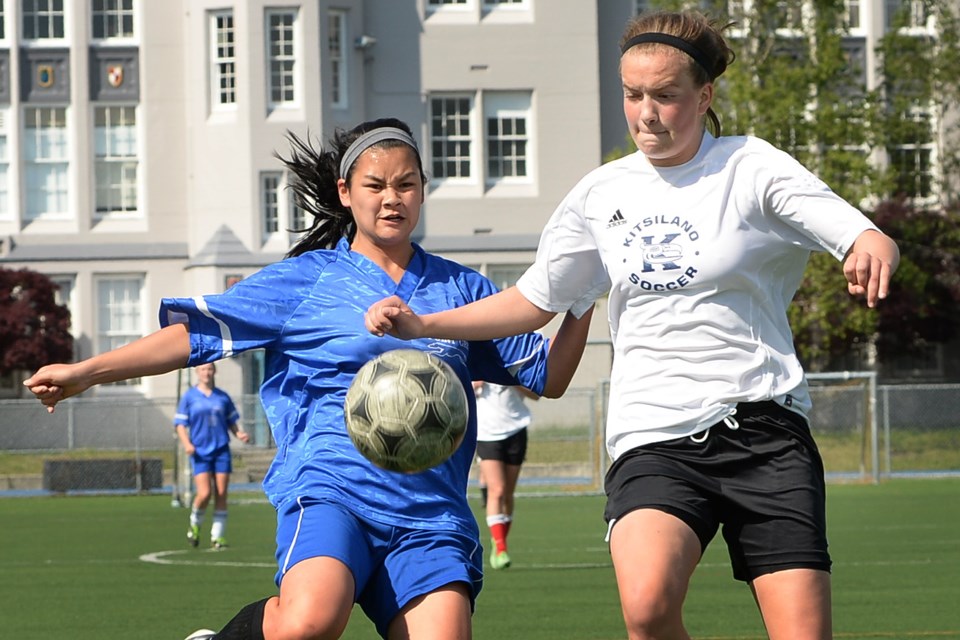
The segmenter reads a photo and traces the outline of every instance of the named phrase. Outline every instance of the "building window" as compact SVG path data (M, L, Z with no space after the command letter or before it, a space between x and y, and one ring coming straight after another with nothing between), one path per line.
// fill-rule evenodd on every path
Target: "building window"
M484 97L484 115L486 132L487 166L487 182L508 178L524 178L528 176L528 124L530 103L529 94L495 93L486 93Z
M69 310L73 311L73 301L76 278L76 275L51 275L50 279L57 287L54 296L55 303L60 306L66 306Z
M299 206L293 196L293 192L289 189L285 189L284 192L287 197L288 207L288 220L290 221L289 228L294 235L298 235L306 230L306 214L303 208Z
M133 0L93 0L92 17L93 21L92 30L94 39L130 39L134 37L134 17Z
M531 115L531 94L527 92L485 92L476 96L435 96L430 99L430 159L433 179L447 181L479 181L487 184L529 182L532 175L530 151ZM474 106L478 102L482 107L477 126L473 126Z
M95 149L96 213L100 215L134 212L138 209L138 150L136 126L136 108L131 106L95 107L95 125L94 129Z
M518 264L499 264L497 265L488 265L487 272L487 277L501 290L506 289L516 284L519 279L530 265Z
M428 7L436 7L453 6L460 5L465 6L468 4L468 0L428 0Z
M922 109L913 109L905 129L897 136L901 143L887 149L888 160L896 182L896 194L913 198L928 198L934 195L933 162L933 130L930 114Z
M861 0L846 0L846 27L850 30L859 30L862 24L861 17Z
M269 171L260 174L261 225L263 245L269 242L285 243L284 236L279 235L282 229L290 232L286 238L287 242L295 241L307 227L306 211L298 205L293 191L289 187L289 173L279 171Z
M346 47L347 34L346 23L346 13L342 11L329 11L328 16L328 55L330 60L331 106L340 109L347 107L347 96Z
M65 21L64 0L22 0L22 27L23 38L27 40L40 40L65 39Z
M0 0L0 40L6 40L6 14L4 6L3 0Z
M296 11L289 10L267 11L268 43L268 97L271 107L294 105L296 97L295 68L296 57L295 40Z
M26 107L24 113L24 167L26 191L25 198L25 219L34 220L42 217L63 218L68 216L69 175L69 154L65 107Z
M13 218L13 212L10 199L10 173L9 138L8 121L9 115L7 109L0 109L0 220L9 220Z
M896 28L919 29L924 29L930 16L928 9L922 0L885 0L885 26L887 30Z
M216 107L236 104L236 91L237 87L235 37L233 12L228 10L210 13L211 45L211 53L212 67L211 71L212 97L212 104Z
M471 178L471 136L470 117L472 105L471 97L433 97L430 102L431 111L430 118L430 140L433 177L437 179L454 178Z
M279 214L280 210L279 203L282 172L266 172L261 175L261 209L262 231L265 239L279 231Z
M112 275L97 279L97 353L103 353L131 343L143 336L143 317L142 292L144 284L144 276L134 275L126 276ZM135 386L140 384L139 377L114 383L115 386Z

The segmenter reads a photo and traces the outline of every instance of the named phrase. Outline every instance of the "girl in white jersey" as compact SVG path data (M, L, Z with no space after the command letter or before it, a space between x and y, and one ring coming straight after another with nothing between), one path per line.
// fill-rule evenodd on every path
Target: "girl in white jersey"
M425 252L410 239L418 223L426 180L417 146L408 126L397 119L382 119L337 132L324 149L293 137L292 157L283 161L294 175L296 201L314 216L314 223L286 259L254 273L221 294L162 300L160 330L128 345L75 364L46 365L24 383L49 408L95 384L161 373L256 348L264 349L265 374L260 396L278 449L263 488L277 512L277 595L246 605L217 632L205 629L190 635L193 640L310 640L341 637L356 602L373 622L382 638L470 639L473 604L482 584L482 549L477 523L465 496L477 438L473 410L463 443L444 463L418 473L402 474L382 470L360 455L347 436L342 409L346 393L361 366L383 351L409 345L377 338L366 332L362 318L371 303L393 293L424 312L459 306L496 292L494 284L474 270ZM582 353L590 318L567 317L551 343L536 333L489 341L422 341L415 346L441 357L456 371L465 389L474 377L528 388L552 398L565 390Z
M786 309L800 282L810 251L828 251L842 263L850 294L864 297L871 308L884 298L900 257L895 243L792 158L755 137L719 137L719 123L711 108L715 80L734 58L718 28L696 12L664 12L639 16L629 23L622 39L620 67L627 125L639 152L590 172L566 197L544 229L536 262L512 289L454 311L417 316L396 298L379 301L367 312L367 326L374 334L476 339L539 328L557 312L585 310L600 296L609 293L609 323L615 349L606 442L614 463L606 476L608 538L629 638L686 640L682 609L691 576L709 541L722 527L736 578L749 584L771 639L820 640L831 637L830 557L827 550L823 467L805 418L810 402L804 374L794 350Z

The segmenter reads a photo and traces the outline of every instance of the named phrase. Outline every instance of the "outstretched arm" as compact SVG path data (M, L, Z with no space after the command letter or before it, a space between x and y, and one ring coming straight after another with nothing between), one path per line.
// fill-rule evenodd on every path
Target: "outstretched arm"
M414 312L396 296L389 297L376 303L369 308L365 317L365 323L368 330L378 336L386 334L406 340L424 337L469 340L488 340L516 335L540 329L557 314L541 309L527 300L515 286L461 307L420 316Z
M899 265L899 251L895 242L884 234L874 230L867 230L859 235L845 258L843 272L848 282L848 291L852 295L866 298L868 307L874 307L889 294L889 281Z
M558 398L566 391L579 364L585 347L593 311L593 306L579 318L568 312L565 317L557 333L550 343L547 362L547 378L543 392L543 397Z
M42 367L23 383L52 413L58 401L77 395L92 386L138 377L162 374L186 366L190 352L190 343L188 329L183 323L169 326L124 346L73 364L53 364Z

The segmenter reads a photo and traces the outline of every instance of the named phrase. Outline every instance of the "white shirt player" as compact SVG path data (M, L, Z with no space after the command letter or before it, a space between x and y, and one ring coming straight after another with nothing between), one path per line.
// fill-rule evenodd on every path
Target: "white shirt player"
M841 260L859 234L877 227L789 155L754 137L714 137L705 132L699 153L689 162L675 167L655 167L639 152L602 166L584 177L560 204L543 232L535 264L521 277L517 287L528 300L545 310L583 312L599 297L609 292L609 322L614 348L606 441L612 459L637 446L696 434L734 413L736 403L773 400L804 415L811 405L804 374L794 350L786 309L801 281L810 252L826 250Z
M531 423L531 412L525 403L522 395L512 387L488 382L484 382L476 391L477 413L478 441L497 441L506 439L528 427Z

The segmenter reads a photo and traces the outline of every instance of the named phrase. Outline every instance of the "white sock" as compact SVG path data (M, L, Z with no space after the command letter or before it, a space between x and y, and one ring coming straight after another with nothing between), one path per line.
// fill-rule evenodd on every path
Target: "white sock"
M205 515L205 509L200 510L193 508L190 515L190 522L191 526L195 526L199 527L202 526Z
M211 534L211 539L214 540L225 537L226 524L227 518L227 510L215 511L213 515Z

